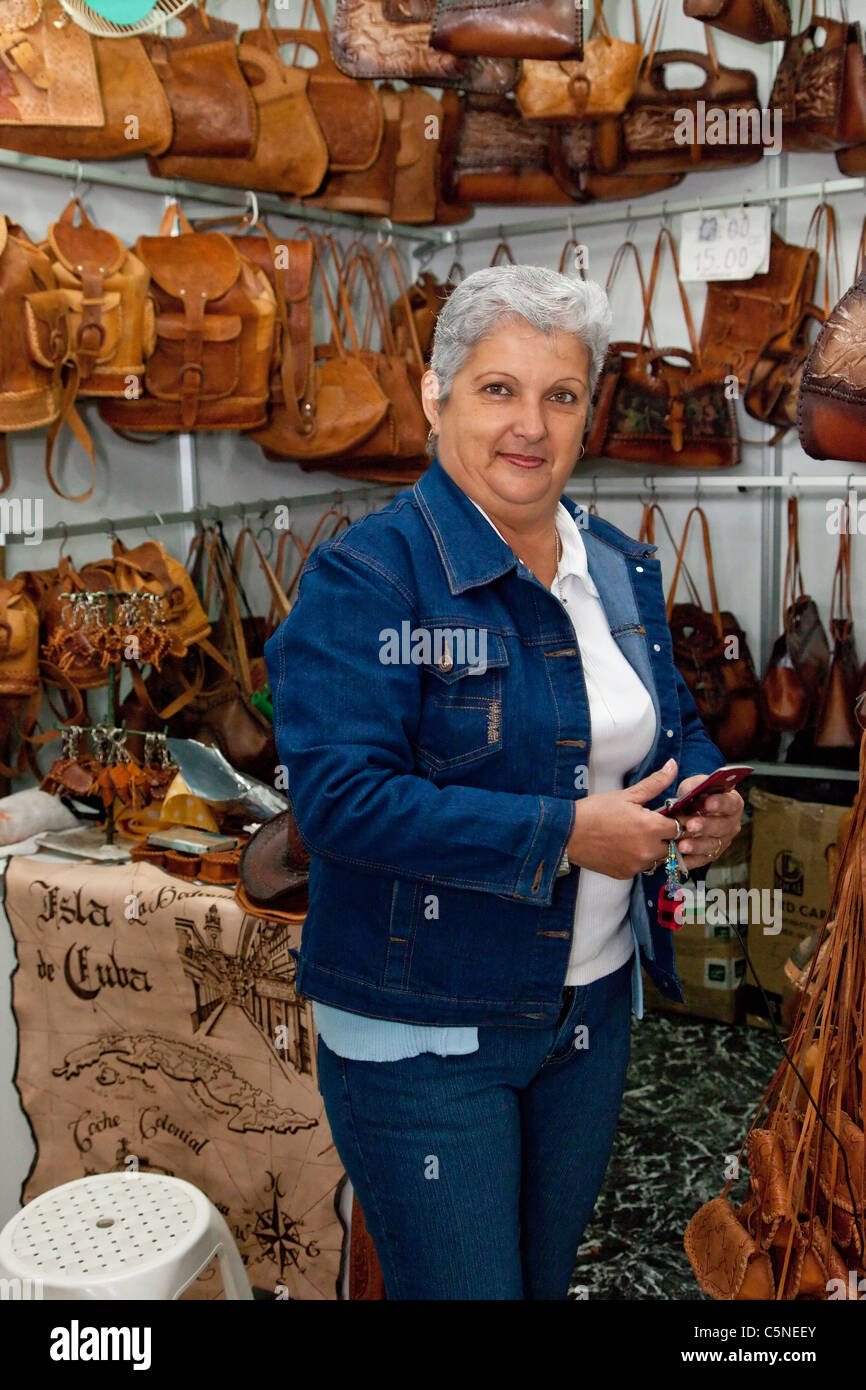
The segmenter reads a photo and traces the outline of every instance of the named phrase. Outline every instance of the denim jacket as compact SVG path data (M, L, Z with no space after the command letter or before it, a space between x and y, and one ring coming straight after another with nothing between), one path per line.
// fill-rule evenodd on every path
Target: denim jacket
M297 991L310 999L380 1018L441 1025L553 1026L558 1015L572 934L579 868L557 873L573 826L574 802L586 794L590 733L588 700L571 621L562 605L514 555L436 459L418 483L315 550L305 566L296 606L264 647L273 697L276 740L300 834L311 855L309 908L297 957ZM651 693L657 716L657 738L646 759L625 778L630 786L674 757L679 767L670 787L649 805L656 809L684 777L711 771L724 760L704 730L692 699L674 664L656 548L639 542L562 497L583 531L589 570L608 616L612 635ZM636 875L631 897L631 920L643 965L664 995L681 1001L672 932L658 921L656 901L664 876L661 868L652 876Z

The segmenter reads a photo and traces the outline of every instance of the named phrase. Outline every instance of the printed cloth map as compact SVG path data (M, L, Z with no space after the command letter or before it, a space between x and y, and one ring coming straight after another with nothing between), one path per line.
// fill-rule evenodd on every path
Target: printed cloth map
M5 907L18 949L12 1000L20 1036L16 1082L38 1149L24 1188L23 1201L73 1179L100 1172L145 1170L178 1176L198 1186L222 1212L238 1244L251 1285L286 1300L336 1299L348 1237L337 1209L345 1174L332 1141L316 1077L315 1034L310 1003L294 994L295 965L288 948L299 945L300 928L249 916L236 903L231 889L173 878L149 863L109 866L18 857L7 865ZM223 1297L215 1264L182 1297Z

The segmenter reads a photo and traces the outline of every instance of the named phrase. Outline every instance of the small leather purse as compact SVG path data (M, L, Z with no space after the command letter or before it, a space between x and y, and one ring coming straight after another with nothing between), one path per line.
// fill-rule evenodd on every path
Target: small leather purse
M581 59L583 55L583 0L482 0L481 4L463 0L436 0L430 43L434 49L463 57L484 56L521 59Z
M644 52L636 0L632 0L634 41L630 42L612 35L604 15L603 0L594 0L594 28L585 43L582 61L562 60L556 62L524 58L521 64L521 76L514 93L523 118L527 120L559 121L594 120L621 115L632 97Z
M830 653L826 637L814 600L805 593L800 565L797 499L788 499L788 544L783 592L783 632L773 645L762 683L762 704L765 722L770 729L796 732L808 725L827 674Z
M855 704L859 690L859 668L854 640L850 582L851 557L850 552L851 537L848 528L848 502L842 509L842 525L839 536L839 548L832 589L829 621L830 637L833 644L828 673L821 696L816 721L814 743L817 748L858 748L860 741L860 732L855 715Z

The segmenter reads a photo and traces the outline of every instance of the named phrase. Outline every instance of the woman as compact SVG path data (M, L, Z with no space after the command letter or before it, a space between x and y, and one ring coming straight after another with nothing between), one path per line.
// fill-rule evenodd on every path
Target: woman
M609 335L609 307L601 287L533 266L508 265L478 271L461 282L441 310L423 391L433 462L419 483L316 550L307 564L294 610L266 646L280 759L287 766L293 811L312 858L309 909L298 959L297 990L315 1002L320 1086L337 1150L358 1196L380 1260L389 1299L562 1299L609 1159L629 1057L630 1005L641 1016L640 961L667 997L682 999L670 931L657 920L664 856L676 826L657 809L723 763L672 660L658 560L652 550L561 496L582 449L587 411ZM679 831L685 866L697 870L719 856L739 830L742 799L734 792L716 796Z

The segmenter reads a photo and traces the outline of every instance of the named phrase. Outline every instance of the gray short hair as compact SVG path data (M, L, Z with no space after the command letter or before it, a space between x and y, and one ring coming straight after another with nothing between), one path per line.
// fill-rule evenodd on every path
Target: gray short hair
M590 392L591 396L605 357L611 329L611 311L605 290L594 281L583 281L537 265L509 264L489 267L471 273L459 283L442 307L436 322L430 365L440 380L439 404L447 402L455 375L461 369L473 348L503 320L520 317L550 337L556 330L574 334L590 351Z

